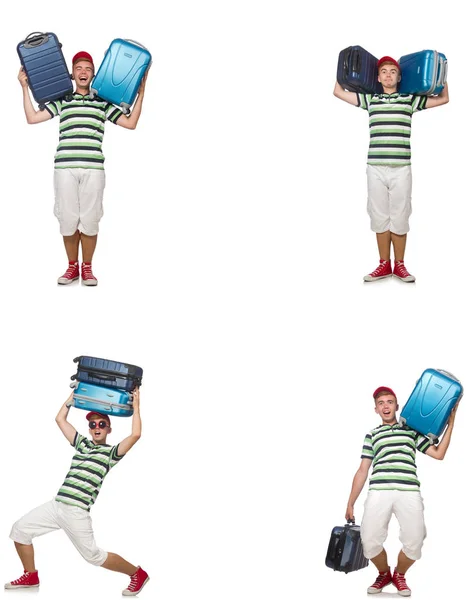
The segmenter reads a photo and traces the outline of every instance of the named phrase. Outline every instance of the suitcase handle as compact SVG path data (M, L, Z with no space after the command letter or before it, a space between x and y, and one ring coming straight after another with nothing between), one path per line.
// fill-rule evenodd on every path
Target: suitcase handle
M451 373L445 370L441 369L436 369L437 371L446 375L455 381L459 383L459 380Z
M142 49L148 50L145 46L138 42L132 39L125 38L125 41L133 43L138 46L144 48Z
M343 59L343 67L344 75L347 76L349 72L349 59L351 52L351 47L347 47L343 52L344 52Z
M352 67L352 71L358 73L359 75L361 68L361 61L360 52L358 51L357 50L353 56Z
M443 86L444 86L447 80L447 75L448 67L446 59L445 61L441 61L439 68L439 79L438 83Z
M33 48L42 44L47 41L48 37L47 33L39 32L33 32L27 36L24 42L24 48Z

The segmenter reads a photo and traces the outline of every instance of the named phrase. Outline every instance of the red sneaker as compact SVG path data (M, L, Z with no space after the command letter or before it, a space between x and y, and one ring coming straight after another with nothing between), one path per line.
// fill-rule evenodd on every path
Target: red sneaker
M405 575L399 573L395 570L393 574L392 582L397 589L399 595L406 596L411 596L411 589L407 585L405 579Z
M24 574L19 578L4 585L4 589L16 589L23 588L38 587L40 582L39 583L38 571L30 573L24 570Z
M405 282L415 282L415 277L410 274L407 270L404 264L404 261L395 261L393 275L401 280Z
M392 583L393 583L391 574L390 569L384 573L380 572L374 583L367 589L367 593L370 594L380 593L384 587Z
M389 277L392 275L391 263L390 260L384 260L380 259L380 263L378 267L374 271L368 275L364 276L364 281L369 282Z
M81 270L82 284L89 286L97 286L98 281L92 272L92 267L91 263L87 263L83 262Z
M70 261L68 268L62 276L58 278L57 283L63 285L71 283L79 278L79 266L78 262Z
M127 588L123 590L122 595L129 596L135 595L139 593L147 582L149 581L149 577L147 573L140 567L138 567L137 571L131 576L131 580Z

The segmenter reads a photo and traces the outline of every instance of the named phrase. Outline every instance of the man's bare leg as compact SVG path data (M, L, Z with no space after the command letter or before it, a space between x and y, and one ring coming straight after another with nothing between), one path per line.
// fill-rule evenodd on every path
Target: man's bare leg
M88 236L82 233L80 235L81 240L82 254L82 258L83 262L90 263L92 262L93 254L94 254L97 242L97 235L92 236Z
M407 239L407 234L402 235L398 235L391 232L391 241L393 245L394 249L395 261L403 261L404 259L406 245Z
M385 550L384 548L380 554L370 560L375 565L379 572L384 573L386 573L389 569L388 563L387 560L387 555Z
M64 243L69 262L78 262L79 249L79 245L80 235L78 230L71 236L63 236Z
M116 554L109 552L106 560L101 566L107 569L114 571L123 573L127 575L131 576L137 571L138 567L135 566L128 562L120 556Z
M414 564L415 560L412 560L407 557L403 551L400 551L399 555L398 556L398 562L396 567L396 571L401 574L405 574L408 569Z
M18 554L21 561L23 565L24 570L30 573L36 572L35 564L34 559L34 549L32 544L28 545L14 542Z
M390 254L391 234L390 230L385 232L376 234L377 239L377 243L380 257L380 259L388 261L390 260Z

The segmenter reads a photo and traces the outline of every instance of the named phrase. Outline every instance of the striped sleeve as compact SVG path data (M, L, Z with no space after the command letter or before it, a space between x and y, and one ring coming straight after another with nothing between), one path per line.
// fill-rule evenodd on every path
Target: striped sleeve
M119 454L118 456L118 450L119 444L117 445L112 447L109 454L109 469L113 468L124 456L124 454L120 456Z
M62 107L62 103L61 100L56 100L45 104L45 108L50 114L52 118L59 115L61 112Z
M358 104L357 106L365 110L369 110L370 100L371 102L372 95L367 94L357 93L356 95L358 100Z
M413 95L411 105L412 103L412 113L422 110L426 108L427 96Z
M371 460L373 460L374 456L374 452L372 442L372 435L368 433L365 437L361 456L362 459L367 458Z
M418 433L415 439L416 447L417 450L423 453L425 453L430 446L430 440L423 435L419 433Z
M116 122L123 113L119 108L115 106L108 102L105 108L105 113L106 119L115 124Z

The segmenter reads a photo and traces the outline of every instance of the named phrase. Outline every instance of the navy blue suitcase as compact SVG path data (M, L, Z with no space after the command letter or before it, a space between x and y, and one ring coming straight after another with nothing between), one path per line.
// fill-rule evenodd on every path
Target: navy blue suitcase
M340 85L347 90L358 93L367 93L369 94L382 93L383 89L381 85L378 81L378 59L360 46L350 46L339 53L337 72L337 80Z
M34 98L42 111L45 103L61 98L73 93L73 84L57 36L53 33L40 33L36 32L31 34L17 45L17 51L23 68L27 75L28 83Z
M352 572L367 567L369 563L368 559L364 557L360 533L360 527L354 524L354 520L352 521L348 520L347 525L334 527L332 531L325 561L326 566L335 570L347 573Z
M77 373L72 376L70 379L97 385L123 390L130 392L141 385L143 372L142 368L134 365L98 358L86 356L81 356L74 359L74 363L78 363Z
M133 415L132 398L130 393L123 390L113 389L86 383L79 382L73 394L73 405L77 408L89 411L93 411L114 416L127 417Z
M447 372L439 369L426 369L422 374L408 400L404 406L400 415L400 425L406 425L429 438L431 444L437 443L446 426L447 421L452 409L461 398L463 394L463 388L460 382L454 376Z

